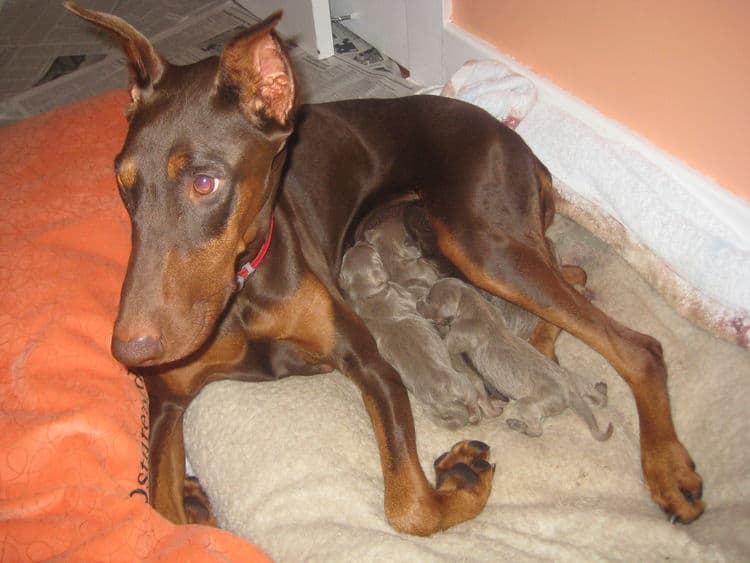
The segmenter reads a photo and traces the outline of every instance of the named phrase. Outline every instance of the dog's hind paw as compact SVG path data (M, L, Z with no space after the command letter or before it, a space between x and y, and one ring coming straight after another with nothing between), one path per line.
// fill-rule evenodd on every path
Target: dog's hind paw
M700 476L695 470L695 465L684 447L678 440L654 449L644 449L642 453L642 462L645 480L653 499L670 518L671 522L689 523L697 519L704 512L705 504L701 499L702 495L702 480Z

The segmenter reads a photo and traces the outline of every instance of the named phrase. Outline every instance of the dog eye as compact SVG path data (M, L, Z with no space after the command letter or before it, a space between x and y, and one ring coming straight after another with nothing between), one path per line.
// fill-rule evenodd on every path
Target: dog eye
M199 195L208 195L214 192L219 186L220 181L216 178L203 174L198 174L193 179L193 188Z

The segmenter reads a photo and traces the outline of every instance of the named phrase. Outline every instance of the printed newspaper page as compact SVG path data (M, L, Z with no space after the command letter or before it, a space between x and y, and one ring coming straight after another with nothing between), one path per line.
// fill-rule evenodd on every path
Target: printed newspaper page
M126 87L128 74L124 57L115 42L93 26L84 24L57 3L41 2L11 2L3 4L0 14L0 126L108 90ZM149 38L159 51L173 64L189 64L220 53L225 42L235 34L257 22L257 18L232 1L164 0L154 2L115 0L98 0L87 3L95 9L115 13L127 20ZM294 65L303 102L318 102L350 98L404 96L419 88L403 78L399 66L339 23L332 23L336 56L322 60L293 45L289 45L289 55Z

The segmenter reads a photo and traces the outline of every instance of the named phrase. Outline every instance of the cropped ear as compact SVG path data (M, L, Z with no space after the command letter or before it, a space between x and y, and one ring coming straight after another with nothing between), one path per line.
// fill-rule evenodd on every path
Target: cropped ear
M124 20L116 16L83 8L72 2L65 2L64 7L84 19L112 33L119 42L128 60L130 75L130 93L132 102L137 106L145 95L149 93L162 76L168 64L156 51L147 38Z
M295 85L291 65L286 55L281 41L273 30L283 15L280 11L230 40L224 48L221 56L216 86L221 90L233 91L237 95L240 108L247 119L256 124L269 120L283 127L288 126L295 100Z

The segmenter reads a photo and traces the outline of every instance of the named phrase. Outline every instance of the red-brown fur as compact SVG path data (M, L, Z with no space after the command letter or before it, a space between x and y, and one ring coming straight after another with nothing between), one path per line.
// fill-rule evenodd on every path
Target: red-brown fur
M436 462L437 486L430 485L417 459L414 427L407 393L394 369L382 359L369 332L342 296L335 282L342 256L360 219L375 207L407 196L420 198L436 232L439 249L474 284L522 306L556 326L577 336L608 359L633 390L640 419L643 470L654 500L666 511L687 523L702 514L701 481L684 446L678 441L671 417L662 350L657 340L622 326L589 303L570 285L550 250L544 234L554 214L549 174L517 135L477 108L445 98L430 97L342 102L295 108L295 83L281 42L273 32L279 13L230 41L221 56L184 67L170 66L140 33L118 18L68 5L71 10L111 32L121 42L131 67L130 131L115 166L122 197L133 221L133 247L111 345L116 358L144 373L151 402L150 501L166 518L185 523L191 518L184 508L182 412L206 383L225 378L256 380L341 369L360 388L379 446L385 485L385 514L392 525L403 532L427 535L473 517L481 511L490 492L493 473L487 446L477 442L460 442ZM239 258L255 255L267 236L272 213L276 224L267 257L239 294L232 291ZM216 185L207 195L192 187L207 177ZM548 348L550 336L538 335L540 346Z

